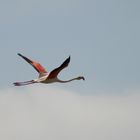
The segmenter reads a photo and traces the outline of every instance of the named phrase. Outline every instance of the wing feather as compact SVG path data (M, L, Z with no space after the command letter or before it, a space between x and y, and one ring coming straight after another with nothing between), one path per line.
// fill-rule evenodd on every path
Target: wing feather
M51 71L48 77L48 79L51 79L57 77L57 76L61 70L62 70L67 67L70 61L70 55L59 67Z
M21 57L35 68L35 69L39 74L46 73L47 73L47 72L43 66L39 63L28 58L19 53L17 54Z

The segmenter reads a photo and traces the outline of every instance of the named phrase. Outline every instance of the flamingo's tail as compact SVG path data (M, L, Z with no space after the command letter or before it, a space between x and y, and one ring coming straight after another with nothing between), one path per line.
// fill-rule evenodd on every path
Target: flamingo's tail
M20 82L18 82L12 83L16 86L23 86L31 84L38 83L34 80L30 80L32 81Z

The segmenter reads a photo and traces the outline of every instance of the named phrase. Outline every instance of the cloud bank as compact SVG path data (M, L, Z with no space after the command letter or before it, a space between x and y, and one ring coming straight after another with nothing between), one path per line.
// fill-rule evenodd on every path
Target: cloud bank
M55 88L45 87L38 88L30 87L32 88L18 89L9 89L0 91L0 139L3 140L119 140L133 140L131 139L139 140L140 138L139 127L140 129L140 110L139 112L140 104L140 96L138 91L131 92L126 96L111 96L109 95L105 96L99 95L101 96L81 96L76 93Z

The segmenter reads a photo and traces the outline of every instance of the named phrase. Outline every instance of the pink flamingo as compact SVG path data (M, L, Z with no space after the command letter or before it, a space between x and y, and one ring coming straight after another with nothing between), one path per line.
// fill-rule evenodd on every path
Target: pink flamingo
M86 79L82 76L79 76L75 78L68 80L65 81L61 80L57 77L61 70L62 70L67 67L70 61L70 56L57 68L56 68L49 73L45 70L45 69L41 64L26 57L19 53L18 54L18 55L28 62L28 63L32 65L39 74L39 75L38 79L36 79L28 81L22 82L18 82L12 83L16 86L20 86L32 84L37 83L43 83L45 84L57 82L61 83L65 83L70 82L74 80L84 80Z

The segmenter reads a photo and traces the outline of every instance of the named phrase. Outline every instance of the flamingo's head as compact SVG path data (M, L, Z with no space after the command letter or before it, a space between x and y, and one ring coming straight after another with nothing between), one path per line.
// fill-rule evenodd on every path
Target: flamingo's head
M82 76L80 76L76 78L78 79L76 80L84 80L86 79Z

